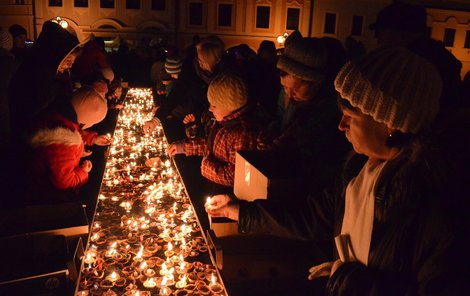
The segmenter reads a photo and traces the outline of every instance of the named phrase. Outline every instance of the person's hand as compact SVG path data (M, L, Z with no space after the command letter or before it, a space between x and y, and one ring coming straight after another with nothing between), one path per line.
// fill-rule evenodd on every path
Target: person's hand
M325 262L321 264L314 266L309 269L309 273L308 279L311 280L322 277L331 277L334 273L343 263L340 259L337 260L333 262Z
M218 194L220 195L215 195L211 197L208 197L205 204L206 211L209 209L213 209L215 210L225 206L231 201L231 197L226 194Z
M183 122L183 124L188 124L195 121L196 120L194 114L188 114L184 117Z
M115 109L119 110L123 108L125 106L121 104L111 104L109 107L109 109Z
M87 160L84 160L80 167L86 172L88 173L90 172L92 168L92 164L91 161Z
M217 195L208 198L205 204L205 209L208 214L212 217L225 217L237 221L239 220L239 208L240 208L238 203L233 203L231 198L228 195L225 194L221 195Z
M177 154L183 154L185 153L184 144L183 142L175 142L171 144L170 144L167 149L167 154L171 157L175 156Z
M145 122L143 127L145 135L146 134L148 134L152 132L156 127L159 122L159 119L155 117L150 120Z
M81 155L81 158L87 157L91 155L92 153L92 151L88 150L84 150Z
M106 146L111 144L112 142L112 138L110 136L106 135L97 135L93 140L93 144L100 146Z

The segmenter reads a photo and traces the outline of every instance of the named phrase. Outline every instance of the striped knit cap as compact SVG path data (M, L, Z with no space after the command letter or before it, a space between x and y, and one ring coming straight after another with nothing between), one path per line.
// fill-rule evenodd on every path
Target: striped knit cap
M213 105L217 105L223 107L232 112L244 106L247 102L247 89L244 81L239 76L229 72L225 72L220 74L214 78L211 82L209 86L207 95L209 102Z
M171 58L167 57L165 63L165 69L168 74L178 74L181 72L182 62L179 58Z
M351 105L358 108L365 114L372 116L375 121L386 124L391 129L400 131L404 133L417 133L430 124L435 118L439 110L439 99L442 88L441 78L434 66L421 57L404 48L395 47L382 47L368 54L358 61L347 63L338 74L335 81L335 88L343 98L349 101Z
M12 49L13 45L13 39L11 35L8 30L4 29L0 27L0 48L2 48L8 50L8 51Z

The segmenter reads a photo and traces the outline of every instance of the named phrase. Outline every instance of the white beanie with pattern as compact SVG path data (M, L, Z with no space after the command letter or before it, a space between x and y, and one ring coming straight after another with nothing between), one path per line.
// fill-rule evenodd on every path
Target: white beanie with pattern
M442 82L439 74L433 65L418 55L402 47L393 46L380 48L368 54L358 61L347 63L341 70L335 80L335 87L341 97L349 101L351 105L358 108L365 114L372 116L375 121L383 123L393 130L398 130L404 133L417 133L430 124L435 118L439 110L439 100L442 88Z

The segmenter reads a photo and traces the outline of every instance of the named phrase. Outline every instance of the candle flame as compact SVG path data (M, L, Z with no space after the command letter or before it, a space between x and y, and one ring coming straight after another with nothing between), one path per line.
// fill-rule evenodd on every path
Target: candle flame
M169 279L165 276L164 276L161 283L162 286L165 286L168 280Z
M213 272L211 275L211 281L212 285L215 285L216 283L216 278Z
M143 253L144 247L142 244L141 247L138 253L136 254L136 258L141 258Z

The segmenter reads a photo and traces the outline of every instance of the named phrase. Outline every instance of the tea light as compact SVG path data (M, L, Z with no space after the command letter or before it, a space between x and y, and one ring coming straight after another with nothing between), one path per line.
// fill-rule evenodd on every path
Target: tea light
M187 283L186 282L186 274L184 274L176 284L176 287L180 289L181 288L182 288L186 287Z
M149 268L150 269L146 269L144 274L148 277L153 277L155 275L155 271L154 270Z
M149 278L143 283L144 287L148 288L152 288L156 287L157 284L154 278L152 277L150 278Z
M112 282L114 282L120 278L119 274L114 271L106 278Z
M212 273L211 276L211 284L209 285L209 289L210 289L212 293L219 293L223 291L223 289L221 285L216 282L216 278L214 273Z
M85 259L85 263L90 265L94 263L95 261L95 260L92 254L90 253L92 252L87 252L86 258Z
M140 249L134 258L134 260L139 261L142 259L143 251L144 251L144 247L142 244Z
M173 249L173 244L172 246L171 242L168 242L167 249L168 250L164 252L165 256L169 257L173 255L174 253L175 252L171 249Z
M161 287L159 294L160 295L170 295L172 292L172 290L166 286L168 280L166 276L162 278Z

